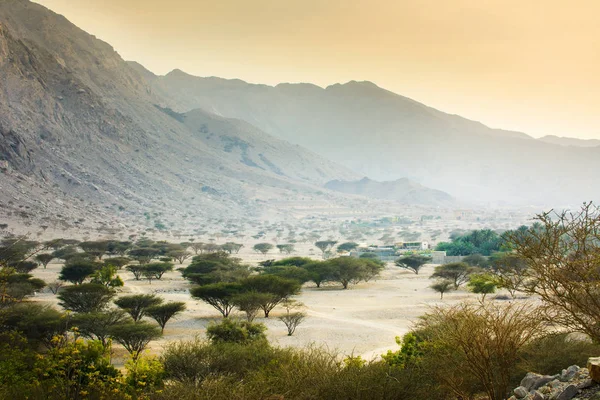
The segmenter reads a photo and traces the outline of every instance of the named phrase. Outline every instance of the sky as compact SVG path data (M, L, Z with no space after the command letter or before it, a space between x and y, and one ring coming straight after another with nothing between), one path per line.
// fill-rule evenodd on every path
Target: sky
M41 4L66 17L81 28L109 43L127 60L138 61L153 72L161 75L177 68L194 75L242 79L254 83L308 82L323 86L355 80L369 80L382 87L444 111L480 121L492 127L522 131L538 138L547 134L600 140L600 0L375 0L35 0Z

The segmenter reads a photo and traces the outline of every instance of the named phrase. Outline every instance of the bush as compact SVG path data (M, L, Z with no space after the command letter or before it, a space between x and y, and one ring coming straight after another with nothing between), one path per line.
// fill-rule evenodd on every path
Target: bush
M218 343L229 343L246 344L257 341L266 341L266 337L264 333L266 328L263 324L246 321L241 321L228 318L222 320L219 324L214 323L208 326L206 333L208 338L213 344Z

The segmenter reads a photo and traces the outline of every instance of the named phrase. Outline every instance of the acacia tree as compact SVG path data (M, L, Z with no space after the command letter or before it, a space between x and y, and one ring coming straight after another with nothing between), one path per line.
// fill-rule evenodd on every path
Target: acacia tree
M295 246L292 244L280 244L276 246L279 249L280 253L285 253L289 255L290 254L295 251Z
M314 243L315 247L319 248L322 252L323 258L325 258L325 254L336 244L337 244L337 241L326 240L324 241L317 241Z
M598 262L600 258L600 208L590 203L584 203L578 212L550 212L539 214L535 219L541 224L523 231L516 231L507 235L514 253L527 262L526 279L531 283L524 286L524 292L538 295L545 305L543 310L548 320L572 330L588 334L595 342L600 342L600 270Z
M491 274L487 273L478 273L469 275L469 280L467 286L471 292L478 294L482 294L482 301L485 301L485 297L489 294L495 293L497 286L497 280L495 276Z
M190 292L193 298L196 298L205 302L217 309L226 319L235 305L234 301L234 297L238 294L242 292L242 286L238 283L234 283L220 282L196 287L191 289Z
M324 263L330 267L332 281L336 281L342 283L343 289L347 289L350 284L356 284L362 281L367 281L378 275L383 268L384 268L382 264L370 259L347 257L339 257L325 261Z
M260 306L264 313L265 318L268 318L271 310L281 302L296 294L300 291L301 286L299 282L294 280L285 279L278 276L265 274L252 276L241 282L243 291L253 291L268 295L261 298Z
M146 308L146 314L153 319L160 325L161 329L161 333L164 332L164 329L168 321L176 315L186 310L186 304L182 302L168 302L170 303L161 304Z
M46 269L48 264L54 259L54 256L52 254L48 253L40 253L35 256L35 259L43 265L44 269Z
M261 293L254 291L248 291L237 294L233 297L232 301L235 306L241 311L246 313L246 317L247 321L252 322L255 318L261 308L261 304L262 304L270 300L271 295L267 293Z
M77 330L81 335L90 339L96 339L101 341L102 345L106 348L108 344L108 340L110 336L110 330L113 326L125 323L129 318L126 313L120 310L112 310L108 312L96 312L77 314L73 317L72 324L79 329Z
M307 314L302 311L298 311L299 308L303 307L303 304L289 299L285 301L284 300L283 305L286 310L286 313L278 318L284 323L286 327L288 332L288 336L292 336L300 323L306 318Z
M130 354L133 360L136 361L139 357L141 353L147 346L149 342L160 337L161 333L158 327L149 324L145 322L138 322L136 323L126 323L113 326L109 329L110 335L113 339L122 345Z
M340 253L349 252L355 249L359 246L357 243L353 242L347 242L340 244L337 248L337 252Z
M440 299L443 299L444 294L454 289L454 285L452 281L441 279L430 285L430 288L439 293L440 293Z
M120 308L129 313L135 322L140 321L144 316L148 308L161 304L163 299L155 295L149 294L137 294L135 295L123 296L115 300L115 304Z
M453 263L445 264L440 266L436 266L434 272L429 278L437 278L446 279L452 281L456 290L459 286L467 282L469 275L475 271L475 270L466 263L459 262L457 263Z
M166 255L176 260L181 264L187 259L192 256L192 254L184 250L173 250L169 252Z
M253 248L255 251L260 253L264 255L268 253L274 247L272 244L268 243L258 243L253 246Z
M524 289L526 282L527 262L517 255L512 253L495 253L491 258L491 264L499 286L508 290L512 297L516 298L516 292Z
M98 312L104 310L115 295L115 293L112 289L100 284L89 283L85 284L75 285L63 288L57 296L60 300L59 305L68 310L81 313Z
M83 281L95 273L99 269L100 264L91 261L81 260L75 260L67 263L63 266L59 275L59 279L63 281L67 281L77 285L83 283Z
M414 273L418 275L420 269L426 264L431 261L432 258L416 254L411 254L402 257L395 261L396 266L413 271Z

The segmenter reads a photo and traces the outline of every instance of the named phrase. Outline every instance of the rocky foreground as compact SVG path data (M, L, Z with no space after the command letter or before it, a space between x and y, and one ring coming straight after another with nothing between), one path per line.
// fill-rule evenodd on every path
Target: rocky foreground
M600 358L590 358L586 369L575 365L571 366L564 370L560 374L552 375L542 375L534 373L529 373L524 377L519 386L514 391L514 395L509 398L509 400L581 400L585 399L600 400Z

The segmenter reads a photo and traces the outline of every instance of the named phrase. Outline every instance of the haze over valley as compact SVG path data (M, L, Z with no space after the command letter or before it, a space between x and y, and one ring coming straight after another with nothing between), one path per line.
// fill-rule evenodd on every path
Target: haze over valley
M600 395L600 378L599 287L600 227L600 144L591 95L566 98L569 83L575 94L588 71L582 62L581 78L570 73L572 64L557 61L534 76L514 70L538 23L527 18L530 8L462 0L451 7L433 2L350 2L342 7L326 1L281 3L258 0L203 4L187 0L134 2L123 1L0 0L0 399L250 399L550 400L593 399ZM545 39L581 37L585 45L595 3L585 15L564 11L581 22ZM549 76L565 91L543 100L539 81ZM593 58L587 46L573 40L572 63ZM544 20L560 20L562 6L549 1ZM314 77L313 83L273 83L279 76ZM500 110L511 92L516 105L536 97L540 103ZM477 121L454 113L456 109L477 110L489 120ZM534 133L496 128L501 120L509 127L529 126L538 118ZM398 81L436 106L404 96ZM217 67L227 78L187 73ZM370 72L371 80L345 78L356 70ZM562 95L566 115L549 115ZM545 40L537 50L537 65L548 58ZM452 104L451 87L469 104ZM243 77L265 77L264 83L247 83ZM314 38L326 21L329 34ZM377 82L396 82L393 92ZM184 32L192 18L198 31ZM336 52L323 50L334 41ZM140 54L139 61L120 55ZM596 81L587 77L591 93Z

